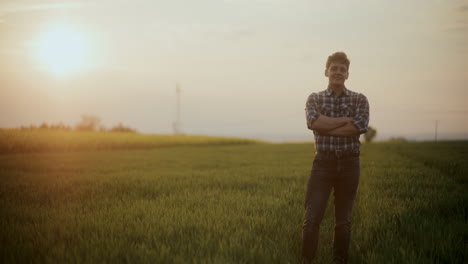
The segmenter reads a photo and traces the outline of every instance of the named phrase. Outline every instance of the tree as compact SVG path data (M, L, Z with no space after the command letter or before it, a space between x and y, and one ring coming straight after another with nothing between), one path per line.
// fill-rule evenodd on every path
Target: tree
M49 127L47 123L45 122L43 122L40 126L39 128L42 129L49 129Z
M82 118L80 122L76 125L75 129L79 131L96 131L99 126L100 122L100 118L96 117L98 116L86 115L82 115Z
M109 131L114 132L130 132L135 133L136 131L136 130L124 125L121 123L119 123L119 124L115 126L110 129L109 130Z
M368 126L368 131L364 134L364 138L367 143L369 143L374 139L377 134L377 130L370 126Z

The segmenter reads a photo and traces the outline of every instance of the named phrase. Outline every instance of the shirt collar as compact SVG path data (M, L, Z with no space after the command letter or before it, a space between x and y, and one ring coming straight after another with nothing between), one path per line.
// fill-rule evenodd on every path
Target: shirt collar
M350 96L350 93L348 89L345 88L347 87L343 87L343 91L341 95L339 96ZM326 91L326 95L328 96L332 96L334 93L334 92L329 86Z

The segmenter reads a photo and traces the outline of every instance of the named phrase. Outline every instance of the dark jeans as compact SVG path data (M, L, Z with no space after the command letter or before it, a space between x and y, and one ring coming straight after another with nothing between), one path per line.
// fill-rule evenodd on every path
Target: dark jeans
M355 198L359 180L360 169L359 164L359 156L336 157L334 154L328 154L317 153L314 159L312 168L308 182L305 200L305 211L302 236L303 242L302 255L307 260L312 260L315 256L318 243L320 224L323 218L329 196L332 189L334 190L334 203L335 223L333 247L333 251L335 259L340 259L345 262L347 261L351 230L351 215L353 203Z

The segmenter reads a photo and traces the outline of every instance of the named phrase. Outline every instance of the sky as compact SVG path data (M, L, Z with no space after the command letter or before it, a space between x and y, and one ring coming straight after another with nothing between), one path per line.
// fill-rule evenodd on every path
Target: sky
M306 128L304 109L308 94L326 89L328 81L324 74L327 56L337 51L346 51L351 62L346 88L366 95L370 104L370 125L378 130L378 140L401 136L409 139L430 140L434 138L436 119L439 139L468 139L468 1L416 0L409 1L359 0L354 1L276 0L186 0L158 1L128 0L64 1L0 0L0 127L19 127L25 125L62 122L71 125L77 124L83 114L98 116L107 127L122 123L144 133L172 133L176 115L176 85L180 86L180 130L187 134L197 134L256 138L277 141L313 141L312 132Z

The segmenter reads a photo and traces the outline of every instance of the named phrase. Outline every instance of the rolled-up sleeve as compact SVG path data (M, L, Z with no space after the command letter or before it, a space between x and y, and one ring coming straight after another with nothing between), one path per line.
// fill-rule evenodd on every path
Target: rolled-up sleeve
M318 110L317 103L317 95L314 93L308 97L306 104L305 111L307 127L310 129L312 129L312 125L314 121L318 119L320 115Z
M360 94L355 114L353 118L352 122L357 129L359 130L360 134L366 133L368 131L369 115L369 104L367 98L362 94Z

